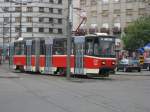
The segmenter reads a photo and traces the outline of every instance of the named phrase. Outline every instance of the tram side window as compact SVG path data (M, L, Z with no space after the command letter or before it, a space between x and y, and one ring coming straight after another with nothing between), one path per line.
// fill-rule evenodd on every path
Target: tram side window
M25 51L25 47L23 43L22 42L18 42L13 45L15 46L14 51L15 55L22 55L26 52L23 51Z
M32 41L31 50L31 54L34 55L35 55L35 41Z
M93 39L87 39L86 42L85 47L86 45L85 53L86 51L86 55L92 55L93 53Z
M71 55L73 55L75 50L74 49L74 44L72 40L71 49Z
M99 54L99 41L97 37L94 41L94 55L98 56Z
M58 55L62 55L66 54L67 43L66 40L54 40L53 53L53 54Z
M45 42L46 41L42 40L40 42L40 54L43 55L45 54L46 50L45 46Z

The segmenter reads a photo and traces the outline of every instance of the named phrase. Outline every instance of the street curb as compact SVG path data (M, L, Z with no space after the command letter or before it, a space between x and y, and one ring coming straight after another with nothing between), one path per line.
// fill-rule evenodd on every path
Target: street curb
M21 78L18 76L0 76L0 78Z
M129 73L125 73L123 74L112 74L112 75L125 76L150 76L150 74L142 74L144 75L140 74L133 74Z

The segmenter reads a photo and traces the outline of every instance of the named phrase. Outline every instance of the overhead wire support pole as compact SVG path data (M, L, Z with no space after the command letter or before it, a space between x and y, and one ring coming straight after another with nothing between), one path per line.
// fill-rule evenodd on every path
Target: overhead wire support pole
M9 45L9 69L10 67L10 56L11 54L10 55L11 51L10 48L11 50L10 46L12 39L12 29L11 31L12 28L12 2L10 2L10 8L11 10L9 10L10 16L10 32Z
M71 72L70 67L71 69L70 59L71 61L71 45L72 37L71 39L72 35L72 0L68 0L68 7L67 22L67 35L68 33L67 37L68 35L67 40L67 79L70 80Z
M22 0L20 2L20 27L19 38L22 37Z
M3 47L2 54L3 52L2 60L4 63L4 46L5 48L4 44L5 42L4 41L4 37L5 33L4 28L5 23L4 22L4 15L3 18Z

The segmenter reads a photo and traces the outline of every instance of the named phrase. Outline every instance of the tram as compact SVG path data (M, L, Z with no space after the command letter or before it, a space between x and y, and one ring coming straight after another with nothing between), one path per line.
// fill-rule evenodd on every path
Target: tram
M26 71L31 72L39 72L42 74L63 75L67 74L66 73L67 61L67 38L26 38L24 39L15 41L15 42L10 45L10 60L14 70ZM78 75L86 75L109 76L110 71L114 71L116 66L115 45L115 37L111 36L101 35L89 35L85 36L74 36L72 37L71 48L70 64L71 74Z

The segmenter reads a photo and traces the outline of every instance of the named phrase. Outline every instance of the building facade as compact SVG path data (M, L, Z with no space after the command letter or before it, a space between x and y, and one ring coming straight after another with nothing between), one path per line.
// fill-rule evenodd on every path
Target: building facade
M67 5L67 1L65 0L0 0L0 33L1 41L3 40L4 43L6 43L14 40L19 38L20 37L26 38L27 37L58 37L63 38L61 37L66 37L66 23Z
M150 0L145 0L146 4L147 15L149 15L150 17Z
M83 30L84 28L85 33L104 32L114 35L112 34L116 34L115 35L119 34L124 31L124 30L130 23L134 21L138 18L147 14L146 12L147 8L146 10L147 3L143 0L80 0L80 7L86 11L87 17L87 21L86 23L82 25L81 30Z

